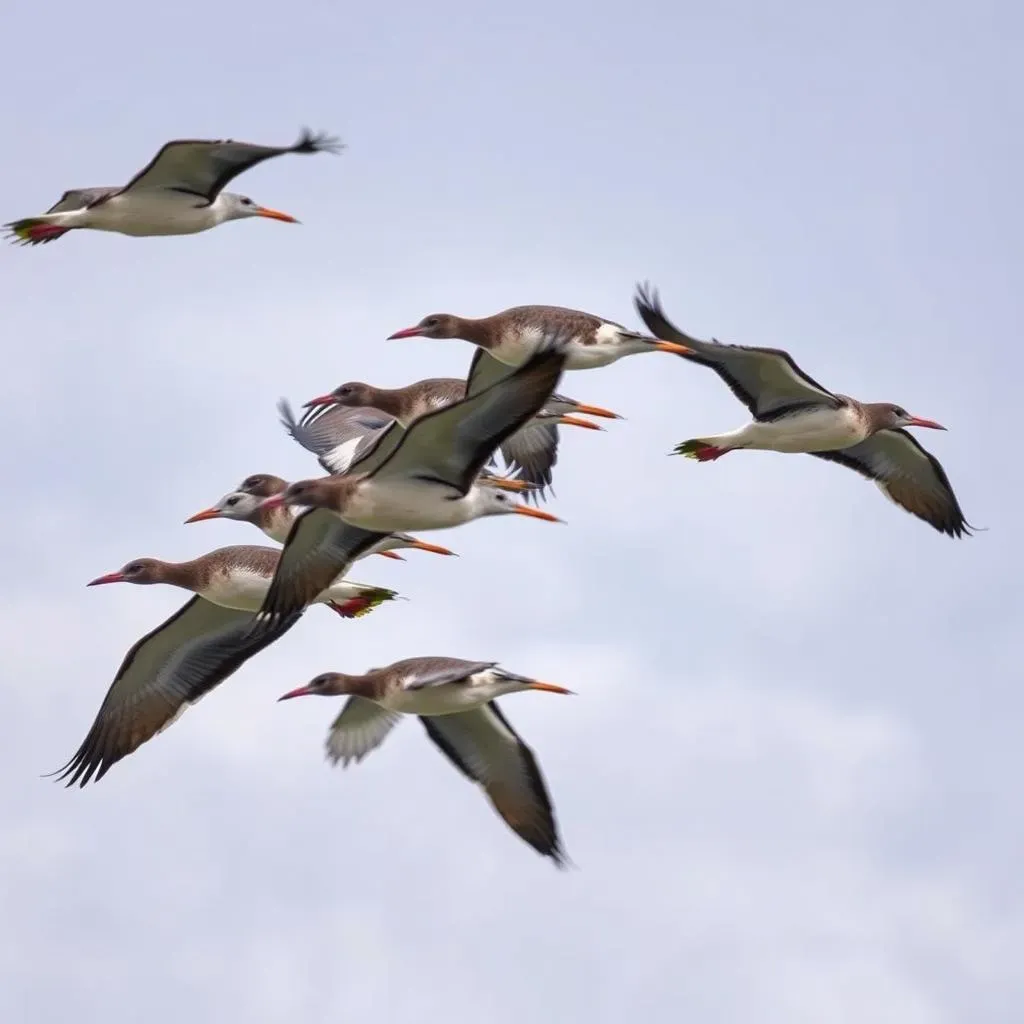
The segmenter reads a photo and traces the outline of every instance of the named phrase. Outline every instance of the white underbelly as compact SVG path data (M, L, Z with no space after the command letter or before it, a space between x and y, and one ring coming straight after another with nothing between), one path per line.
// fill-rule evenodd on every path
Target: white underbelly
M87 212L87 226L94 229L116 232L137 237L197 233L215 225L215 220L211 209L199 197L153 190L116 196Z
M417 715L434 716L459 713L479 707L490 699L489 695L476 692L475 688L464 683L451 683L443 685L427 687L420 690L403 690L393 692L383 704L391 710Z
M471 505L463 498L452 498L456 491L447 487L414 480L402 481L391 480L379 485L371 478L362 485L351 499L344 518L354 525L364 529L386 532L406 532L420 530L441 529L459 525L471 518Z
M248 572L237 572L228 577L219 575L213 577L202 593L203 597L215 604L228 608L246 611L259 611L271 583L268 577Z
M865 436L862 422L853 409L846 407L837 410L823 407L802 411L771 422L753 423L741 431L744 436L744 447L756 448L791 453L801 453L842 449L859 443Z

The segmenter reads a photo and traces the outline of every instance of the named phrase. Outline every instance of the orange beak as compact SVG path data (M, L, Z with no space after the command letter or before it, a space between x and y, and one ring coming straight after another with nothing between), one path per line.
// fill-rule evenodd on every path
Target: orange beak
M907 426L912 426L943 430L948 429L935 421L916 417L910 417L907 422Z
M397 560L405 560L402 556L393 551L380 551L375 553L379 555L379 556L386 557Z
M564 521L551 514L527 505L517 505L513 507L512 511L518 514L524 515L550 522L561 523Z
M575 692L560 686L543 682L534 681L530 685L530 689L567 695L575 695Z
M582 404L575 405L576 412L601 418L620 419L624 417L609 410L597 406Z
M479 482L485 485L519 493L530 490L535 489L534 485L526 481L504 477L487 477Z
M257 216L289 223L299 223L299 221L294 217L285 213L261 206L256 208L255 212Z
M455 552L442 546L422 541L417 539L407 546L417 549L436 554L448 556L455 556Z
M654 343L655 350L684 356L694 354L691 349L683 345L673 342L659 340Z
M601 426L588 420L570 415L563 415L558 418L557 422L561 425L571 425L593 430L604 430Z
M191 516L184 521L185 524L193 523L212 519L220 517L220 512L216 509L211 507L203 510Z

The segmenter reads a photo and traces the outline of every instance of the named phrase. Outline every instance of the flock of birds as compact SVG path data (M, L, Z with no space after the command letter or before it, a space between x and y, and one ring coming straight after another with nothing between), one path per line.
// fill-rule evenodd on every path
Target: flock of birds
M890 499L937 530L955 538L971 532L942 465L905 428L945 429L890 403L864 403L829 390L804 373L785 351L697 340L669 321L655 292L642 285L633 301L648 334L578 310L541 305L519 306L479 319L435 313L389 338L463 339L476 347L466 379L427 379L393 390L352 381L309 401L300 419L283 400L278 409L291 437L316 456L327 476L292 482L267 474L255 474L186 523L223 517L253 524L282 548L235 544L182 563L140 557L90 583L168 584L193 594L180 609L129 649L80 748L55 776L82 787L174 722L182 712L294 626L311 604L324 604L345 619L361 616L397 596L394 591L346 580L353 562L374 554L397 559L402 548L453 554L408 532L449 529L482 517L512 514L558 523L543 509L556 460L560 425L598 429L589 417L618 418L616 413L558 394L565 371L595 369L632 355L661 352L713 369L753 417L736 431L687 439L674 452L705 463L742 448L808 454L847 466L874 481ZM549 793L535 756L498 707L497 698L527 690L565 694L570 690L510 672L495 662L431 656L407 659L360 674L325 672L279 699L311 695L348 697L330 728L326 746L331 762L356 763L381 744L403 715L418 716L430 738L465 776L480 786L506 824L537 851L562 866L567 861ZM247 216L293 222L295 218L223 189L254 164L288 153L339 152L339 141L306 130L292 147L259 146L232 141L172 140L124 187L70 189L47 213L5 225L24 244L49 243L76 229L96 229L136 236L190 234Z

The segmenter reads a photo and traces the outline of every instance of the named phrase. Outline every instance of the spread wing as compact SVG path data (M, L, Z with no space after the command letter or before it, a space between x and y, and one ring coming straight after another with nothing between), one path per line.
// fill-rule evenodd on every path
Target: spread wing
M382 461L376 472L385 476L407 476L435 480L449 485L465 495L496 449L543 408L558 384L565 362L564 345L572 337L565 332L550 332L529 359L505 377L481 391L452 404L423 415L410 425L391 454Z
M390 534L360 529L345 522L333 513L323 509L309 509L295 519L281 553L271 584L253 624L256 633L275 628L302 610L337 579L345 574L353 562L371 547Z
M373 701L357 696L350 696L331 725L326 743L327 758L335 765L340 760L344 768L351 762L359 762L373 750L377 748L400 720L402 715L384 708Z
M973 528L967 523L949 480L939 461L924 448L911 433L902 429L880 431L861 443L842 450L809 453L817 457L847 466L876 483L885 495L904 509L944 534L954 537L970 534Z
M533 751L522 741L493 701L480 708L460 713L419 718L429 737L464 775L481 786L495 809L512 830L541 854L552 858L557 866L563 866L566 861L550 797Z
M168 189L196 195L210 202L239 174L268 159L290 153L339 152L342 147L339 141L328 135L304 130L295 144L285 147L264 146L230 140L176 140L166 143L151 161L120 191L124 192L148 189Z
M55 774L69 786L101 779L111 766L173 723L184 711L237 670L247 660L291 629L302 613L283 618L257 638L250 635L253 613L221 607L196 596L129 650L82 745L68 763Z
M499 447L507 467L521 479L535 486L538 490L527 492L527 497L543 497L545 488L551 487L553 476L553 467L557 463L559 436L557 423L553 420L547 421L534 419L515 433Z
M95 187L67 190L61 197L46 213L69 212L97 204L108 197L121 191L119 187Z
M639 286L634 301L638 313L650 331L659 339L685 344L696 354L681 357L713 369L757 420L772 420L803 407L825 405L838 409L842 400L803 372L785 351L774 349L722 344L714 340L707 342L690 337L678 329L667 319L656 293L644 286Z
M349 408L338 406L310 410L297 422L288 402L282 398L277 405L282 423L292 438L309 451L317 455L320 465L329 473L338 475L349 472L355 463L372 452L387 433L392 432L398 437L402 430L391 431L393 419L378 410L369 408Z

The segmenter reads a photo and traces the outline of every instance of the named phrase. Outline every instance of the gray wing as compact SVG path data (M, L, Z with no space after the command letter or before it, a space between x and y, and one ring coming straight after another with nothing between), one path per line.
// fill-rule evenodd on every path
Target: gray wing
M252 613L220 607L196 596L129 650L82 745L68 763L55 774L69 786L101 779L111 766L172 724L180 714L236 671L247 660L291 629L302 613L286 617L258 637L251 637Z
M313 409L297 421L288 402L282 398L277 405L282 423L292 438L309 451L317 455L320 465L329 473L339 475L350 471L356 462L371 453L390 430L394 420L376 409L333 406L323 409Z
M498 662L476 662L467 660L441 657L419 657L396 663L390 667L403 681L404 688L408 690L417 690L460 682L475 674L496 667Z
M681 357L713 369L757 420L765 421L778 418L802 407L824 405L834 408L841 407L841 399L803 372L785 351L775 349L723 344L714 341L706 342L691 337L674 326L665 315L656 292L640 285L634 300L638 313L650 331L659 339L685 344L696 354Z
M95 187L67 190L61 197L46 213L68 212L94 205L114 194L118 193L122 189L115 187Z
M392 453L381 462L377 472L385 476L406 476L427 479L446 484L466 494L496 449L543 408L560 380L565 361L565 345L572 337L566 332L550 332L531 357L507 376L480 392L422 416L409 426Z
M272 147L228 140L176 140L166 143L155 156L121 191L152 189L168 189L196 195L210 202L238 175L267 159L290 153L339 152L342 147L339 141L328 135L304 129L296 144L285 147Z
M956 538L971 533L974 528L967 523L949 480L939 461L924 448L911 433L902 429L881 431L859 444L840 450L808 453L820 458L845 465L876 483L885 495L898 505L942 533Z
M492 701L480 708L460 713L419 718L429 737L464 775L482 787L496 811L511 829L541 854L552 858L557 866L563 866L566 860L550 797L534 754L522 740Z
M515 370L491 356L485 349L476 347L471 363L466 382L466 395L470 396L480 393L501 380L507 379Z
M333 513L323 509L311 509L299 515L293 523L277 564L269 589L254 622L254 630L259 633L289 619L312 602L338 578L347 573L353 561L388 534L360 529L345 522Z
M327 758L335 765L340 760L345 768L351 762L359 762L373 750L377 748L400 720L402 715L384 708L373 701L357 696L350 696L331 725L326 743Z
M557 423L553 420L547 421L534 419L519 430L500 446L500 451L508 469L516 473L518 478L534 485L538 489L527 493L528 497L544 497L544 490L552 485L553 467L557 463L559 436Z

